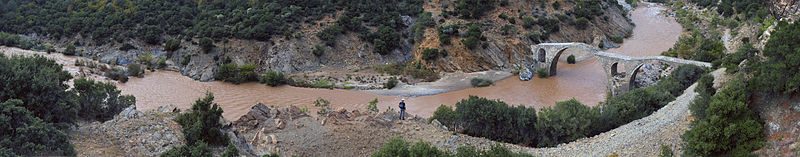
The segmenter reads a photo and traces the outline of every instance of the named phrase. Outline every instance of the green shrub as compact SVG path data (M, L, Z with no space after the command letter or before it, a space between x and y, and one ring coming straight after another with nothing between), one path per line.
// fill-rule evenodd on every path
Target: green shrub
M272 154L265 154L261 157L281 157L275 152L270 153Z
M617 43L623 43L623 39L624 39L622 36L614 35L612 36L610 37L612 38L610 38L612 42Z
M765 137L763 130L764 123L751 108L747 84L740 78L727 82L727 85L713 96L705 112L707 118L701 119L697 119L695 123L682 137L687 144L685 154L693 156L750 156L752 151L760 148L764 145Z
M674 153L671 148L665 145L661 145L661 153L660 151L659 157L673 157L674 155Z
M214 42L211 38L205 37L207 38L201 38L199 41L199 45L203 50L203 51L207 53L208 52L213 48L215 47Z
M589 20L583 17L578 17L576 21L576 25L575 25L577 29L581 30L585 30L588 26L589 24Z
M493 145L490 149L485 151L476 149L474 146L468 145L457 147L457 153L453 154L449 152L440 150L436 147L425 141L419 141L413 144L404 141L401 136L390 138L381 148L372 153L372 157L446 157L518 157L533 157L529 154L520 152L513 152L505 146L499 145Z
M330 102L330 101L320 98L319 98L314 101L314 106L319 107L320 107L320 110L318 112L319 115L323 115L328 113Z
M127 71L128 75L138 77L143 77L145 72L144 69L142 69L141 65L136 63L132 63L125 66L127 67Z
M538 146L542 147L546 146L549 147L561 143L577 140L577 139L587 137L591 135L591 130L590 128L595 119L594 117L597 113L590 108L582 104L573 98L567 101L557 102L555 106L543 108L539 113L538 120L536 124L539 138Z
M494 8L494 6L495 0L461 0L463 1L458 1L455 5L455 10L453 10L458 17L462 19L478 19L482 17L485 13L485 12L490 10Z
M166 58L167 57L162 57L158 60L157 64L158 66L158 68L162 69L167 67Z
M704 36L698 31L694 31L691 35L682 35L672 48L662 53L662 55L666 56L682 58L696 60L706 62L713 62L723 57L726 50L723 43L719 39L713 38L708 38Z
M453 129L457 126L459 118L459 116L457 112L455 112L451 106L441 105L435 110L435 111L432 117L429 118L430 122L431 121L435 119L439 121L443 125L448 126L448 127Z
M125 83L128 81L128 77L126 74L125 70L117 68L113 69L109 69L111 70L105 72L104 75L105 76L113 80L117 80L121 82L121 83Z
M224 64L217 69L217 71L213 77L217 80L234 83L235 84L239 84L245 82L255 81L258 80L258 77L254 70L258 67L254 64L247 64L240 66L234 63L227 63L229 64Z
M180 157L193 156L191 157L213 156L213 153L211 149L205 142L201 141L200 141L196 143L198 144L191 145L185 144L177 147L173 147L173 148L165 152L160 155L162 157Z
M221 131L222 125L219 121L222 116L223 110L214 102L214 95L211 93L206 93L205 97L197 99L188 112L178 115L175 119L176 122L180 124L183 128L182 132L183 132L186 144L190 146L198 146L206 143L212 145L218 146L228 143L228 136Z
M141 64L146 65L147 70L148 69L152 69L153 68L152 64L154 59L152 54L150 53L142 53L137 55L138 62Z
M9 99L4 102L0 103L0 119L0 123L4 127L0 127L0 136L3 140L0 143L0 153L3 156L36 156L45 153L55 155L74 156L75 154L73 147L69 142L69 135L64 131L60 130L52 124L34 116L34 113L26 109L24 104L21 100L15 99Z
M534 131L536 127L536 112L534 108L527 108L523 106L518 106L514 107L498 100L491 100L474 96L468 98L456 103L456 111L460 121L459 125L463 128L463 133L473 136L485 137L496 140L506 142L521 143L529 145L537 143ZM504 127L506 126L519 126L517 127Z
M750 60L749 64L750 63L752 63L757 62L758 58L754 58L756 53L759 51L753 47L752 44L748 43L744 42L746 43L742 43L740 47L733 53L722 58L718 66L726 68L726 72L730 74L731 73L737 72L739 69L739 64L746 59Z
M77 101L80 107L79 114L81 118L92 120L97 120L103 122L111 119L125 108L131 105L135 105L135 97L131 95L120 95L121 91L117 89L115 85L112 83L97 82L83 78L74 79L74 86L73 91L78 94Z
M548 74L547 70L543 69L538 69L536 72L538 77L541 78L545 78L549 77L549 72Z
M65 55L74 55L78 52L76 52L76 48L72 43L68 43L65 49L64 54Z
M190 63L192 55L185 55L183 61L182 59L181 65L186 66Z
M377 106L378 100L376 97L375 99L371 100L367 106L366 105L366 110L372 113L376 113L380 111L379 110Z
M397 78L395 77L390 77L386 83L385 82L384 87L387 89L391 89L395 87L396 87L396 86L398 82Z
M467 34L466 39L464 39L460 42L470 49L474 49L480 42L481 37L482 39L482 32L480 29L480 25L476 24L471 24L467 31Z
M239 150L231 143L229 143L227 147L225 152L220 156L224 157L238 157L239 155Z
M379 148L376 152L373 152L372 157L406 157L410 156L410 151L408 150L409 144L403 140L401 136L397 136L390 139L385 143L383 147Z
M317 80L313 82L312 87L313 88L333 88L333 85L328 82L330 81L326 80Z
M470 82L473 87L484 87L489 86L494 84L491 80L487 79L476 78L472 78Z
M272 70L270 70L264 75L263 75L260 81L261 83L265 83L270 86L274 87L286 84L288 83L288 81L283 72L276 71Z
M324 53L324 47L320 45L316 45L313 50L312 52L315 56L319 56L318 57L323 55Z
M171 51L169 52L175 51L181 48L181 44L180 40L172 39L170 39L165 42L164 50L167 51Z
M705 74L698 80L698 86L694 89L698 94L693 101L689 106L692 116L696 119L702 119L706 118L705 110L707 109L712 97L716 92L716 89L713 88L713 81L714 77L709 74Z
M23 101L25 109L29 110L32 114L45 122L55 124L58 128L66 127L70 124L74 123L77 117L77 111L78 107L73 98L74 94L66 91L69 87L65 82L73 78L68 72L63 70L61 65L54 61L41 56L28 57L20 56L14 56L6 57L0 53L0 100L19 99Z
M568 64L574 64L576 63L575 56L571 54L567 57L567 60Z
M439 55L440 54L438 49L434 48L427 48L422 51L422 59L427 60L431 60L436 59Z
M773 92L787 94L798 93L800 86L800 43L795 41L800 41L800 23L789 24L785 22L781 21L775 31L771 34L770 38L765 45L762 53L766 60L762 61L757 61L753 68L755 71L751 80L755 87L762 92Z
M707 72L706 69L695 65L688 64L684 64L676 68L670 75L672 77L679 82L682 88L680 89L684 89L692 84L698 80L701 76Z
M133 50L138 49L132 45L128 43L124 43L119 49L119 50L124 51Z

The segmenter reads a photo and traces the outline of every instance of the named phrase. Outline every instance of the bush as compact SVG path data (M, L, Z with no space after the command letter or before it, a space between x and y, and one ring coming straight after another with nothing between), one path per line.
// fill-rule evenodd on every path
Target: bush
M375 99L371 100L367 106L366 105L366 110L372 113L376 113L380 111L379 110L377 106L378 100L376 97Z
M213 77L217 80L234 83L235 84L239 84L245 82L255 81L258 80L258 77L254 70L258 67L254 64L247 64L240 66L234 63L227 63L229 64L224 64L217 69L217 71Z
M789 24L782 21L771 35L764 47L762 54L767 58L764 62L759 60L753 68L755 71L751 80L753 84L757 87L759 91L766 92L773 92L787 94L797 93L800 89L800 43L794 41L800 41L800 23Z
M622 36L614 35L615 36L611 36L611 41L615 43L623 43L624 38Z
M434 48L427 48L422 51L422 59L427 60L431 60L436 59L439 55L440 54L438 49Z
M121 82L121 83L125 83L127 82L129 78L128 77L125 73L126 73L125 70L116 68L114 69L112 69L106 72L105 72L104 76L105 76L113 80L117 80Z
M547 71L548 70L542 69L538 69L536 72L538 77L541 78L545 78L549 77L549 75Z
M713 81L714 77L710 74L706 74L701 77L695 90L698 94L693 101L689 106L692 116L696 119L702 119L706 118L705 110L708 108L708 104L711 100L711 97L716 93L716 89L713 88Z
M492 81L488 79L474 78L470 80L470 82L473 87L484 87L492 85L493 83Z
M431 121L435 119L441 123L443 125L447 126L448 128L455 129L455 127L459 125L458 124L459 117L458 113L453 110L451 106L441 105L435 110L434 115L429 118L430 122Z
M719 39L711 38L707 38L697 31L695 31L690 35L682 35L673 47L666 51L661 54L666 56L682 58L696 60L706 62L713 62L723 57L726 50L723 43Z
M22 100L23 104L18 106L23 107L29 111L36 117L48 123L52 123L59 128L65 128L72 124L76 121L79 107L74 100L74 93L66 91L70 87L65 83L73 78L68 72L63 70L61 65L54 61L41 56L28 57L20 56L14 56L6 57L0 53L0 100L18 99Z
M574 64L576 63L575 56L571 54L571 55L568 56L567 59L568 64Z
M387 89L391 89L395 87L396 87L396 86L398 82L397 78L395 77L390 77L386 83L385 82L384 87Z
M120 112L130 105L135 105L135 97L131 95L120 95L121 91L117 89L115 85L112 83L97 82L83 78L74 79L74 86L73 91L78 94L77 101L80 107L79 114L81 118L92 120L97 120L103 122L111 119Z
M180 40L172 39L170 39L165 42L164 50L167 51L171 51L169 52L175 51L181 48L181 44Z
M758 50L753 47L750 43L745 42L733 53L722 58L719 66L726 68L726 72L730 74L731 73L737 72L739 69L739 64L746 59L751 60L747 63L754 63L758 61L758 59L754 57Z
M539 138L538 146L542 147L547 146L547 147L554 146L557 144L576 140L591 135L590 125L594 122L594 117L597 113L590 108L582 104L573 98L567 101L557 102L555 106L551 107L545 107L539 112L538 121L536 124Z
M158 60L157 64L159 69L162 69L167 67L166 58L167 57L162 57Z
M752 151L762 147L765 140L765 136L763 132L763 122L751 108L749 104L750 100L747 85L741 78L729 82L724 88L713 96L705 112L706 118L697 120L689 130L685 132L682 138L687 144L685 153L692 156L750 156Z
M324 47L320 45L316 45L313 50L312 53L316 56L318 57L323 55L324 53Z
M328 82L328 80L317 80L312 84L312 88L333 88L333 85Z
M150 53L142 53L137 55L137 58L139 62L140 63L147 66L146 67L147 69L151 69L154 67L152 66L153 60L153 55Z
M532 157L532 155L520 152L513 152L506 147L499 145L493 145L490 149L485 151L474 148L476 147L469 145L457 147L457 153L453 154L446 151L439 150L438 148L425 141L418 141L412 145L402 139L402 137L398 136L390 139L380 148L375 152L373 152L372 157L444 157L448 157L452 156L457 157L484 157L482 156L491 157Z
M203 51L207 53L208 52L215 47L214 42L211 38L206 37L199 40L199 44Z
M288 81L283 72L276 71L272 70L270 70L264 75L263 75L260 81L261 83L265 83L270 86L274 87L286 84Z
M124 51L133 50L138 49L132 45L128 43L124 43L119 49L119 50Z
M217 146L229 143L228 142L228 137L221 130L223 125L219 122L222 117L223 110L215 103L213 103L214 99L214 95L211 93L206 93L206 97L197 99L196 101L192 106L190 111L179 115L175 119L176 122L180 124L183 128L182 132L183 132L186 144L190 146L199 146L207 143L208 144Z
M192 55L185 55L183 61L182 59L181 65L186 66L190 63Z
M474 96L468 98L456 103L456 110L460 124L464 133L473 136L485 137L504 142L522 143L528 145L536 144L536 135L534 131L536 130L536 112L534 108L527 108L523 106L512 107L501 101L497 100L491 100ZM519 126L517 127L505 127L507 126Z
M239 156L239 152L237 148L231 143L229 143L227 147L225 152L220 156L225 157L237 157Z
M314 101L314 106L319 107L320 107L320 110L318 112L319 115L323 115L327 114L329 109L330 101L320 98L319 98Z
M587 18L581 17L576 20L576 25L575 25L577 29L581 30L585 30L588 26L589 24L589 20L585 19Z
M383 147L379 148L376 152L373 152L372 157L406 157L410 156L410 151L408 150L409 144L403 140L401 136L397 136L390 139L385 143Z
M190 156L194 157L209 156L213 156L213 153L211 149L205 142L201 141L194 145L190 145L186 144L176 147L173 147L173 148L165 152L160 155L162 157L183 157Z
M474 49L479 43L481 38L482 38L482 32L480 29L480 25L476 24L471 24L467 31L467 34L466 39L464 39L460 42L470 49Z
M75 55L76 53L76 48L72 43L68 43L65 49L64 54L65 55Z
M688 64L684 64L676 68L670 75L672 77L681 85L682 89L684 89L692 84L698 80L702 75L706 73L706 69L695 65ZM675 93L677 92L672 92Z
M145 72L142 68L140 64L132 63L125 66L127 67L127 71L128 75L138 77L143 77Z
M18 99L9 99L4 102L0 103L0 119L0 123L4 127L0 127L0 138L3 139L0 143L0 153L3 156L36 156L44 154L71 156L75 155L73 147L69 142L69 135L64 131L60 130L52 124L34 116L34 113L26 109L24 103Z
M659 157L673 157L674 155L674 153L671 148L665 145L661 145L661 154L660 152Z
M488 11L494 8L494 6L495 0L460 0L462 1L458 1L455 5L455 9L453 10L459 18L464 19L478 19L482 17L486 11Z

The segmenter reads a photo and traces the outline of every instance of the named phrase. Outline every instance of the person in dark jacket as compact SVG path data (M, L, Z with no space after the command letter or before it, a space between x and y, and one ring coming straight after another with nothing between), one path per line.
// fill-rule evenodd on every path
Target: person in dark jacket
M404 116L405 114L406 104L404 102L405 99L401 99L401 102L399 103L400 113L400 120L405 120Z

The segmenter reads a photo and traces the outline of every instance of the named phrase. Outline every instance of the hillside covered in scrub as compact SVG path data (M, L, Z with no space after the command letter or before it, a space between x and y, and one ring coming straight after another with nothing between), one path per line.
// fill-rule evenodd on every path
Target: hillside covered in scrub
M283 1L205 0L148 1L136 0L44 1L36 0L12 0L0 2L0 31L11 34L18 34L23 42L12 45L24 48L66 52L66 48L72 48L68 53L92 58L105 63L124 65L137 62L137 54L152 53L156 59L164 57L166 65L190 77L205 81L212 80L217 68L228 63L257 65L256 72L262 74L269 70L291 73L329 69L358 69L386 65L409 69L395 74L412 74L420 79L433 81L437 72L500 70L515 71L518 62L530 53L527 46L542 42L584 42L606 48L614 45L611 39L620 39L628 35L633 27L626 16L627 10L615 1L608 0L590 1L564 1L468 0L450 1L446 0L356 1L351 2L322 0Z

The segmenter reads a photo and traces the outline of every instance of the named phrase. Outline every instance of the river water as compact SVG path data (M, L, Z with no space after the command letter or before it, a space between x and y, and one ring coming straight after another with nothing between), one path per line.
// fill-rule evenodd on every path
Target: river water
M336 89L317 89L293 87L289 86L271 87L256 83L246 83L238 85L221 82L200 82L184 76L177 72L159 71L149 73L143 78L131 78L129 82L118 85L124 94L133 94L137 99L137 109L146 110L169 104L173 104L183 108L188 108L197 99L203 96L206 91L214 93L216 102L224 109L223 117L230 120L236 119L247 112L251 106L259 102L263 103L269 106L279 106L296 105L300 107L308 107L314 112L313 101L318 98L329 100L333 109L344 108L349 110L358 109L363 110L367 103L376 97L379 101L378 106L380 110L395 108L401 97L370 94L368 93ZM490 99L498 99L513 105L522 105L539 108L553 105L555 102L575 98L585 104L592 106L603 100L606 94L606 76L599 64L594 58L575 64L558 63L558 75L544 79L535 78L530 81L521 81L514 77L497 82L494 86L479 88L471 88L434 95L406 98L409 113L415 114L425 117L429 117L440 104L451 105L471 95L486 97ZM625 41L621 48L611 49L606 51L633 56L645 56L658 55L673 45L683 29L673 19L659 14L665 8L653 6L648 7L647 3L641 3L640 7L631 12L633 22L637 25L633 31L633 36Z

